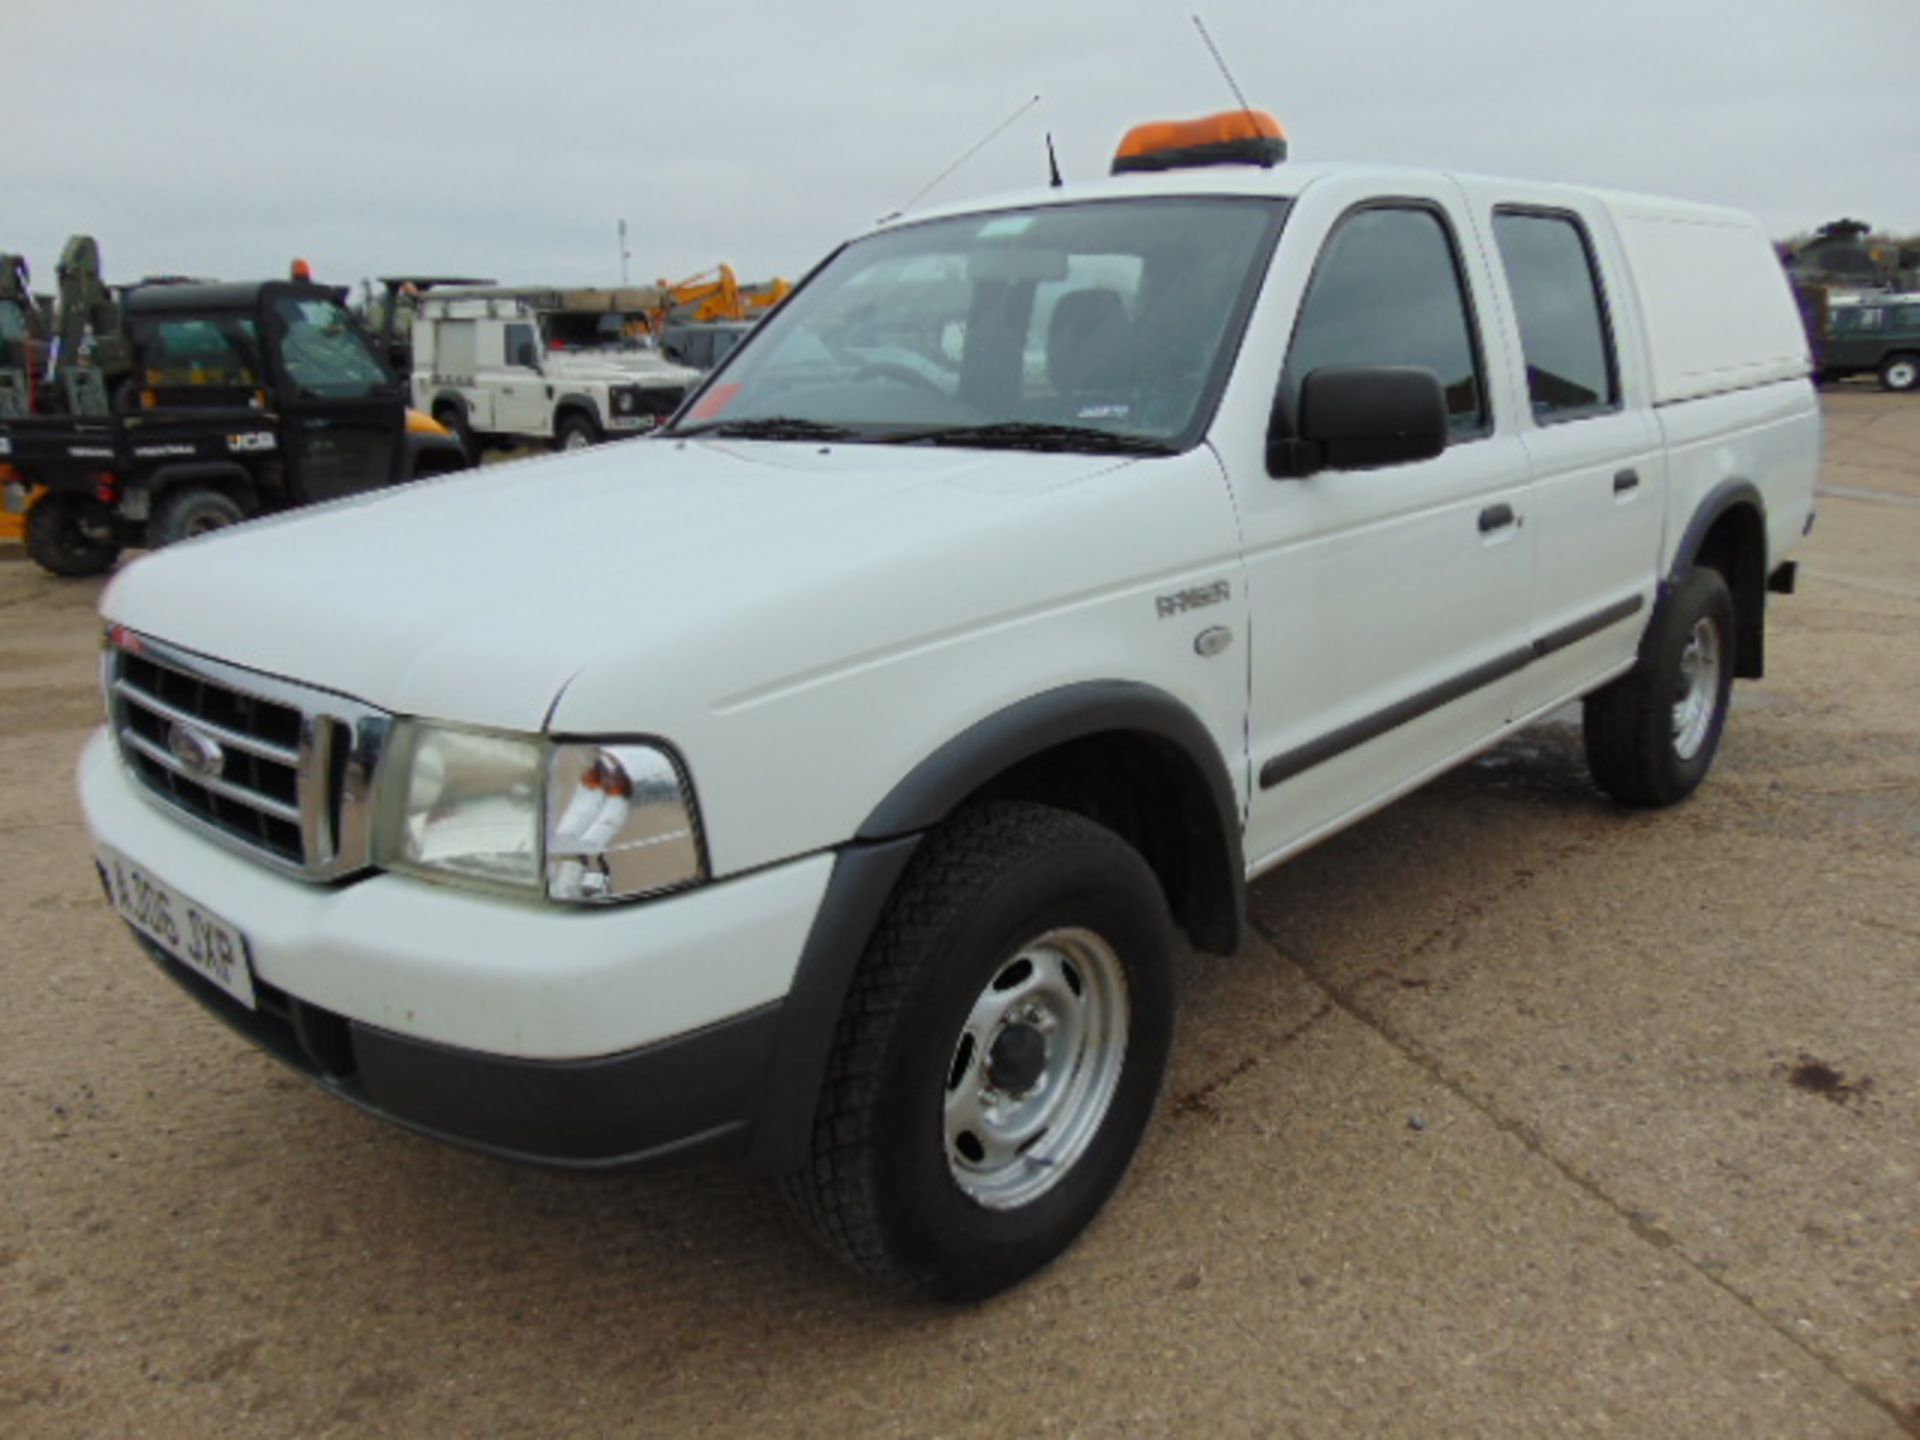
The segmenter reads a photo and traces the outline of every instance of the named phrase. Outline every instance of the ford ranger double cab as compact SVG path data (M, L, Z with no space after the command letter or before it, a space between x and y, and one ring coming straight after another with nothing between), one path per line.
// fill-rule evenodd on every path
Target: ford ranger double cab
M1156 1102L1172 1043L1179 948L1235 952L1251 878L1572 700L1581 700L1593 779L1625 804L1667 806L1699 786L1719 746L1733 679L1762 675L1769 593L1791 590L1794 546L1810 524L1820 429L1803 329L1763 230L1729 210L1570 187L1414 170L1280 163L1277 127L1236 117L1131 135L1107 180L897 218L843 245L734 352L655 439L369 496L181 545L125 568L104 595L108 724L84 748L78 782L106 893L157 967L227 1022L335 1095L414 1130L501 1156L588 1168L722 1152L778 1179L807 1230L867 1275L950 1300L999 1291L1061 1253L1120 1183Z

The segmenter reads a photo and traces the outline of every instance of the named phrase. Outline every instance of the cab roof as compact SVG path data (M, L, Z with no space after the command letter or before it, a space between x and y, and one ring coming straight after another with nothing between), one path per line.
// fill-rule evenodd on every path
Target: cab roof
M124 312L131 316L175 312L231 311L253 312L269 297L285 294L344 303L346 288L286 280L271 281L141 285L127 290L123 303Z
M1375 163L1290 161L1270 166L1231 164L1125 174L950 203L889 217L874 228L884 230L935 219L1008 209L1132 198L1240 196L1282 200L1295 199L1316 184L1336 177L1365 178L1390 193L1396 180L1439 178L1470 185L1525 185L1530 192L1558 190L1598 200L1617 213L1657 214L1675 219L1688 216L1721 222L1750 219L1741 212L1720 206L1555 181Z

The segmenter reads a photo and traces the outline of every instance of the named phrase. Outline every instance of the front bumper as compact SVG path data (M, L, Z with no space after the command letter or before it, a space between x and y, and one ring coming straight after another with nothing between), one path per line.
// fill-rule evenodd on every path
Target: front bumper
M824 854L651 902L578 912L382 874L322 887L279 875L176 822L131 779L103 731L88 741L78 769L81 801L92 836L218 914L247 937L260 1008L251 1012L159 952L150 952L169 974L230 1024L345 1099L414 1128L491 1152L576 1166L626 1163L738 1133L752 1117L786 997L834 862Z
M249 1010L191 972L138 932L131 933L162 973L236 1031L334 1095L376 1116L437 1139L507 1159L567 1168L598 1169L625 1167L703 1152L738 1152L745 1146L763 1097L763 1082L783 1009L779 1001L698 1031L627 1053L574 1061L530 1061L417 1041L347 1019L256 981L260 1008Z

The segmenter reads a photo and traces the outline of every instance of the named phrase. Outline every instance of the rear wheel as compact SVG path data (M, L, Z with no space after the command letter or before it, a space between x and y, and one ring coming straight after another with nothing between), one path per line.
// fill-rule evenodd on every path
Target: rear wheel
M147 536L149 547L156 549L239 523L246 518L244 510L232 497L218 490L193 488L171 491L160 504L148 525Z
M603 437L600 427L593 419L576 411L570 411L560 421L555 434L555 448L564 451L582 450L600 443Z
M1119 1183L1145 1129L1164 1074L1173 1029L1172 923L1156 878L1139 854L1113 833L1077 815L1029 803L997 803L964 811L926 841L900 883L847 995L817 1113L810 1162L783 1183L801 1221L831 1253L873 1277L946 1300L976 1300L1014 1284L1067 1249Z
M1920 355L1903 353L1889 357L1882 365L1879 372L1879 381L1884 389L1894 392L1910 392L1920 387Z
M112 567L122 548L113 534L110 521L104 523L93 509L94 503L83 495L46 493L29 509L25 518L25 544L31 558L43 569L57 576L73 578L102 574Z
M434 408L433 418L451 433L470 462L476 457L474 440L464 405L444 402Z
M1650 806L1672 805L1692 794L1711 766L1724 727L1734 673L1735 611L1725 579L1712 568L1696 568L1661 602L1634 669L1586 699L1584 709L1585 745L1592 775L1601 788L1622 803Z

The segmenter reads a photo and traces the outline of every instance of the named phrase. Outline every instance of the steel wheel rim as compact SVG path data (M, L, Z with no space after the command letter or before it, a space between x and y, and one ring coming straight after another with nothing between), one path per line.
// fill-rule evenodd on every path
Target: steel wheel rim
M1911 388L1920 376L1920 369L1913 362L1895 362L1888 369L1888 382L1893 388L1900 389Z
M568 451L584 450L589 447L590 441L585 433L576 428L568 431L563 441L563 448Z
M196 518L182 529L182 539L194 538L227 527L230 522L223 517L209 515Z
M1691 760L1705 743L1717 705L1720 686L1721 648L1718 627L1708 618L1702 618L1695 624L1680 658L1677 694L1672 713L1673 747L1680 760Z
M1087 1151L1110 1107L1124 1066L1129 1017L1129 995L1124 971L1112 946L1091 930L1068 928L1049 931L1023 946L997 969L973 1004L948 1060L943 1113L945 1151L951 1177L963 1193L986 1209L1007 1210L1027 1205L1053 1189ZM1042 1051L1034 1077L1011 1073L1035 1066L1035 1036Z

